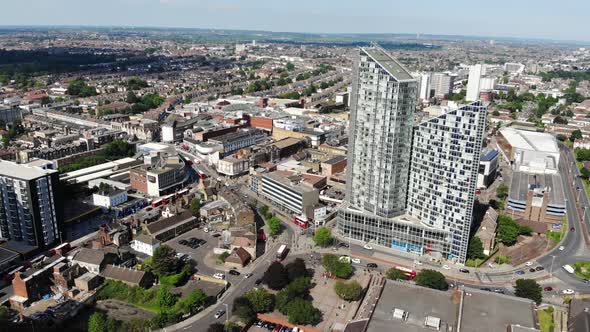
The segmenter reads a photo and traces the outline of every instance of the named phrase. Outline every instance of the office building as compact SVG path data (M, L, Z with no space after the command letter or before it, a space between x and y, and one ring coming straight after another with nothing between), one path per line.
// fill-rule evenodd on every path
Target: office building
M490 186L494 181L496 177L499 167L499 154L498 150L490 148L486 148L482 150L479 167L478 173L477 188L486 188Z
M444 109L423 120L413 129L417 83L404 68L379 47L361 49L354 65L350 136L346 188L347 198L338 214L338 229L343 236L404 252L423 254L452 259L460 263L465 261L486 115L486 108L476 103L454 110Z
M417 219L423 224L438 231L448 231L452 236L452 241L447 257L461 262L465 262L474 202L487 109L478 103L471 104L438 116L424 120L415 127L413 140L408 199L408 214ZM421 250L429 251L428 244Z
M16 164L11 162L0 161L0 237L7 239L18 244L42 249L51 246L59 241L61 236L60 231L63 215L58 173L54 170L47 170L37 167Z
M502 150L505 156L512 166L513 170L537 174L557 174L559 169L560 153L555 136L550 134L524 130L518 130L510 127L501 129L497 139L498 145Z
M468 101L474 101L479 100L480 86L483 67L481 64L477 64L470 67L469 72L467 88L466 99Z
M319 202L319 191L326 183L326 178L307 174L302 175L287 171L276 171L269 173L263 173L261 176L261 188L258 188L258 192L275 206L290 214L301 216L305 216L311 219L314 215L314 210Z
M439 98L443 98L451 92L453 87L454 83L455 76L453 76L447 73L432 73L430 77L430 95Z
M421 74L420 77L419 100L420 99L423 101L429 100L431 92L430 87L430 75L426 74Z

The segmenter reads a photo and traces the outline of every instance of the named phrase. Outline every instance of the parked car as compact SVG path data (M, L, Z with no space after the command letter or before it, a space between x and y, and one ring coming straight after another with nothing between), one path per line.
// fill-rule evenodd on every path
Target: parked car
M538 266L534 269L537 271L543 271L544 269L544 267L542 266Z
M450 266L446 265L443 265L442 268L446 270L450 270L451 269Z
M358 258L352 258L351 261L352 263L357 264L361 264L361 260Z
M366 244L362 247L365 249L369 250L373 250L373 247L368 244Z
M524 271L520 270L518 271L516 271L515 274L518 275L523 275L526 273Z
M244 276L245 279L249 278L254 275L251 273L246 273Z
M531 261L529 261L525 263L525 267L526 265L528 267L533 265L533 262Z
M503 289L497 288L492 290L494 291L493 292L501 294L505 294L505 291Z
M548 286L544 288L544 291L551 292L549 291L553 291L553 288L550 286Z
M212 275L214 276L213 277L217 279L225 279L225 275L222 273L216 273Z
M257 285L257 286L261 284L263 281L263 280L264 279L260 278L255 281L255 285Z
M562 289L562 294L567 295L571 295L575 293L576 292L572 289L564 289L563 291Z
M529 271L531 273L533 273L537 271L535 268L530 268Z
M564 246L560 246L558 249L558 250L563 251L564 250Z
M460 268L459 271L463 273L470 273L470 271L468 269L464 268Z
M217 311L214 316L217 320L218 319L225 314L225 310L223 309L221 309Z
M378 265L375 263L367 263L366 267L367 266L369 268L378 268Z
M233 269L229 271L229 274L236 276L239 276L241 273L236 270L233 270Z

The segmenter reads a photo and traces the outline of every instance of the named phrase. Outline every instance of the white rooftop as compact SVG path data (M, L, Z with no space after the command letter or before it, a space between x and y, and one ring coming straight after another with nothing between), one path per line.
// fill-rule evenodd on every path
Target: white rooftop
M25 180L31 180L39 178L58 171L52 170L45 170L41 168L33 166L27 165L22 165L11 162L5 161L0 161L0 175Z
M558 146L555 137L550 134L537 132L519 130L512 128L504 128L500 130L501 133L512 147L525 150L529 150L542 152L559 153Z

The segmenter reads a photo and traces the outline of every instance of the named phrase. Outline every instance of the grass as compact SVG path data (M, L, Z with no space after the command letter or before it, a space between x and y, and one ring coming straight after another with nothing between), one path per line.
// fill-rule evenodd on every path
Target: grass
M554 242L556 244L560 242L564 237L566 233L568 227L567 223L567 219L564 217L563 219L562 217L561 227L560 231L549 231L547 234L547 238Z
M586 179L582 179L582 182L584 186L585 191L587 196L590 197L590 184L588 180ZM580 170L583 168L583 163L579 161L576 160L576 165L579 171ZM577 193L576 194L577 196Z
M475 268L481 266L481 264L487 260L485 259L468 259L465 264L468 267L473 267Z
M575 274L579 277L585 279L590 279L590 261L579 261L581 262L577 262L574 264Z
M540 327L541 332L550 332L554 331L554 326L552 310L548 309L543 309L545 310L539 310L538 312L538 316Z

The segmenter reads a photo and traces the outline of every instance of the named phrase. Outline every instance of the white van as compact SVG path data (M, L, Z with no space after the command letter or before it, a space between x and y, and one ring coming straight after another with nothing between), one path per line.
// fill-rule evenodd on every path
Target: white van
M574 268L570 265L566 265L568 264L564 265L561 267L569 273L572 274L575 272Z

